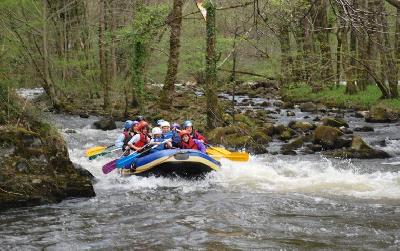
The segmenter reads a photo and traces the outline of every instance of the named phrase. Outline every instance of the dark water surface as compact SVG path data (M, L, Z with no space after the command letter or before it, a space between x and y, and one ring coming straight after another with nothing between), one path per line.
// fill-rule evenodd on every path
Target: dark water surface
M387 140L387 146L381 148L390 152L395 157L385 160L334 160L315 155L294 156L268 155L253 157L247 164L224 161L221 170L200 181L175 180L160 178L120 177L115 173L103 175L100 167L114 157L100 158L90 162L84 157L84 150L94 145L108 145L114 140L119 130L104 132L91 129L90 125L96 118L82 119L77 117L51 116L51 120L59 126L60 130L75 129L76 133L63 133L69 145L71 159L93 173L99 181L95 185L97 197L89 199L70 199L59 204L9 210L0 213L0 250L38 249L55 250L107 249L216 249L319 248L338 249L400 249L400 144L398 140ZM398 125L383 125L377 125L374 133L362 135L370 142L400 136ZM351 119L353 124L363 124L358 119Z

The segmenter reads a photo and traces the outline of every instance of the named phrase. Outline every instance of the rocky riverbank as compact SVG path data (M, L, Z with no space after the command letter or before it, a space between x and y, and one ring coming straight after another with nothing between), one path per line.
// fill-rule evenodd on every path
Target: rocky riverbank
M336 106L331 102L326 103L320 102L315 103L304 96L302 100L293 99L288 95L281 97L282 92L274 81L265 82L245 82L237 83L235 87L231 85L226 85L221 88L219 96L224 112L222 126L211 131L205 131L205 99L204 94L196 90L195 86L189 84L179 85L174 103L169 111L159 109L152 101L147 104L146 115L148 120L154 121L160 118L179 122L189 118L193 120L196 128L204 132L212 144L221 145L237 150L243 149L254 154L268 153L289 155L300 154L311 154L321 152L329 156L348 158L384 158L390 155L372 147L365 143L360 133L374 130L373 126L351 127L346 119L361 118L370 123L390 123L398 121L400 115L389 107L375 106L368 111L356 109L349 107ZM121 107L115 107L112 115L95 124L94 127L105 130L115 129L115 120L124 120L128 118L133 118L139 113L134 109L130 109L124 113ZM92 108L85 106L79 106L80 102L75 102L78 108L70 110L74 114L78 114L82 117L86 117L90 114L100 115L99 111L93 108L98 106L92 105ZM149 93L157 93L157 87L149 85L147 87ZM271 149L271 145L280 147ZM300 118L297 113L304 115Z
M95 194L92 184L92 180L93 176L86 170L75 167L69 158L68 152L66 144L58 131L49 125L38 120L39 113L34 113L32 109L24 107L18 115L18 119L14 119L11 113L8 122L0 124L0 210L9 208L36 205L59 202L65 198L74 197L93 197ZM17 102L14 103L15 107L19 107Z

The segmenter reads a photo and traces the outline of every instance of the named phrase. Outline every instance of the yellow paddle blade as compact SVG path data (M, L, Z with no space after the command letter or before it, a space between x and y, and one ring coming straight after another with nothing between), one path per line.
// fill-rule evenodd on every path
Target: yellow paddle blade
M85 153L86 157L89 157L99 154L104 151L107 147L101 146L98 146L94 147L87 149Z
M207 153L213 155L227 155L232 153L224 148L220 147L210 147L206 149Z
M249 154L245 152L233 152L230 154L225 156L225 158L229 159L233 161L248 161L249 159Z
M206 149L207 154L214 158L218 160L222 158L226 158L231 160L234 161L248 161L249 159L249 154L246 152L231 152L223 148L217 147L211 147Z

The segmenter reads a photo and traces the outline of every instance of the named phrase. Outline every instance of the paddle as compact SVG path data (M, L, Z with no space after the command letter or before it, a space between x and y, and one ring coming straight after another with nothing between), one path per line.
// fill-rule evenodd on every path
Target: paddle
M115 148L117 149L113 149L108 151L104 151L95 155L90 156L89 159L90 160L96 159L96 158L100 156L104 156L114 152L120 150L120 148Z
M249 154L246 152L231 152L221 147L215 147L205 143L204 144L209 147L206 151L208 152L206 153L212 156L226 158L235 161L248 161L249 159Z
M103 164L102 170L104 174L107 174L114 170L116 168L116 164L117 160L118 160L130 149L126 149L128 150L125 150L123 154L116 159L113 160L109 162L104 165Z
M134 160L135 159L140 155L153 149L162 144L164 144L169 141L171 141L171 138L159 143L151 147L140 153L137 152L139 151L148 145L150 144L148 144L137 151L133 153L128 156L118 159L116 163L116 167L119 168L123 168L131 165Z
M114 143L113 145L107 146L98 146L92 147L88 149L87 149L85 153L86 157L90 157L96 155L97 155L114 146Z

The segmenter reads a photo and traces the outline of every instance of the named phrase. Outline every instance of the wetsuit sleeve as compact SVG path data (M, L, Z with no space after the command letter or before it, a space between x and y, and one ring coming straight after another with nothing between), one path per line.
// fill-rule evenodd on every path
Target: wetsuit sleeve
M115 146L119 148L123 146L124 144L125 136L124 134L120 134L117 138L115 142Z

